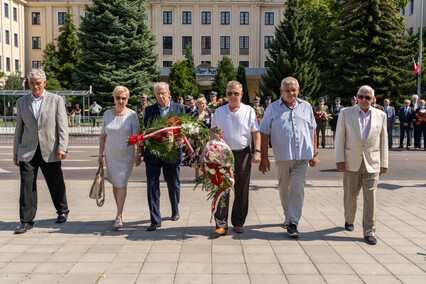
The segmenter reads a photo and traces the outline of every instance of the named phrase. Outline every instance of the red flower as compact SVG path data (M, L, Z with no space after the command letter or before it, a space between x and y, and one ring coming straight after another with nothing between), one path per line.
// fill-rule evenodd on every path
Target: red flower
M210 177L211 182L215 185L218 186L220 186L222 184L223 180L222 174L218 171L220 170L216 170L216 173Z

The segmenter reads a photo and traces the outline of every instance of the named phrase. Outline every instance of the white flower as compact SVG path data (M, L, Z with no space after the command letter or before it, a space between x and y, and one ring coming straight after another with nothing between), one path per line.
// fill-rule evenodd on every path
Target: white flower
M214 175L216 172L216 170L214 169L210 169L208 170L210 174Z
M222 168L218 170L220 171L219 172L223 174L227 173L226 172L226 170Z

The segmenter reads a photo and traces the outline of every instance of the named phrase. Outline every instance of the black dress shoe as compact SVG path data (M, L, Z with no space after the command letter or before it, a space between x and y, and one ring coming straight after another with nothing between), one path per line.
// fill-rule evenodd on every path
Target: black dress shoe
M17 234L21 234L25 233L29 230L33 228L33 225L29 223L22 223L18 229L13 233Z
M369 244L374 245L377 243L377 239L373 236L364 236L364 240Z
M349 231L353 231L354 229L354 224L348 224L346 221L345 223L345 230Z
M179 214L173 214L171 218L171 221L175 221L179 220L180 216Z
M63 223L67 221L68 214L59 214L55 222L56 223Z
M161 227L161 223L157 224L151 224L147 229L147 231L155 231L156 229Z
M401 146L397 147L399 148L403 148L402 144Z

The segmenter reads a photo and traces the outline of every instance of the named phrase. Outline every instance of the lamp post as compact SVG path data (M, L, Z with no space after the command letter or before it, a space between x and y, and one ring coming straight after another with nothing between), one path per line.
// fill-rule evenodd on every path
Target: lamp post
M420 18L420 22L419 47L419 60L418 64L420 65L419 71L417 75L418 75L418 83L417 90L418 100L422 99L421 98L421 82L422 64L422 39L423 21L423 0L421 0L421 7L420 9L421 13Z

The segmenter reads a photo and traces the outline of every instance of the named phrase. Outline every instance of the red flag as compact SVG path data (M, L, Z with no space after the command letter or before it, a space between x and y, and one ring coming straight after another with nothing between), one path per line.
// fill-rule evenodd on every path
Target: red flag
M413 57L414 68L413 75L416 75L420 70L420 63L418 64L417 65L415 61Z

